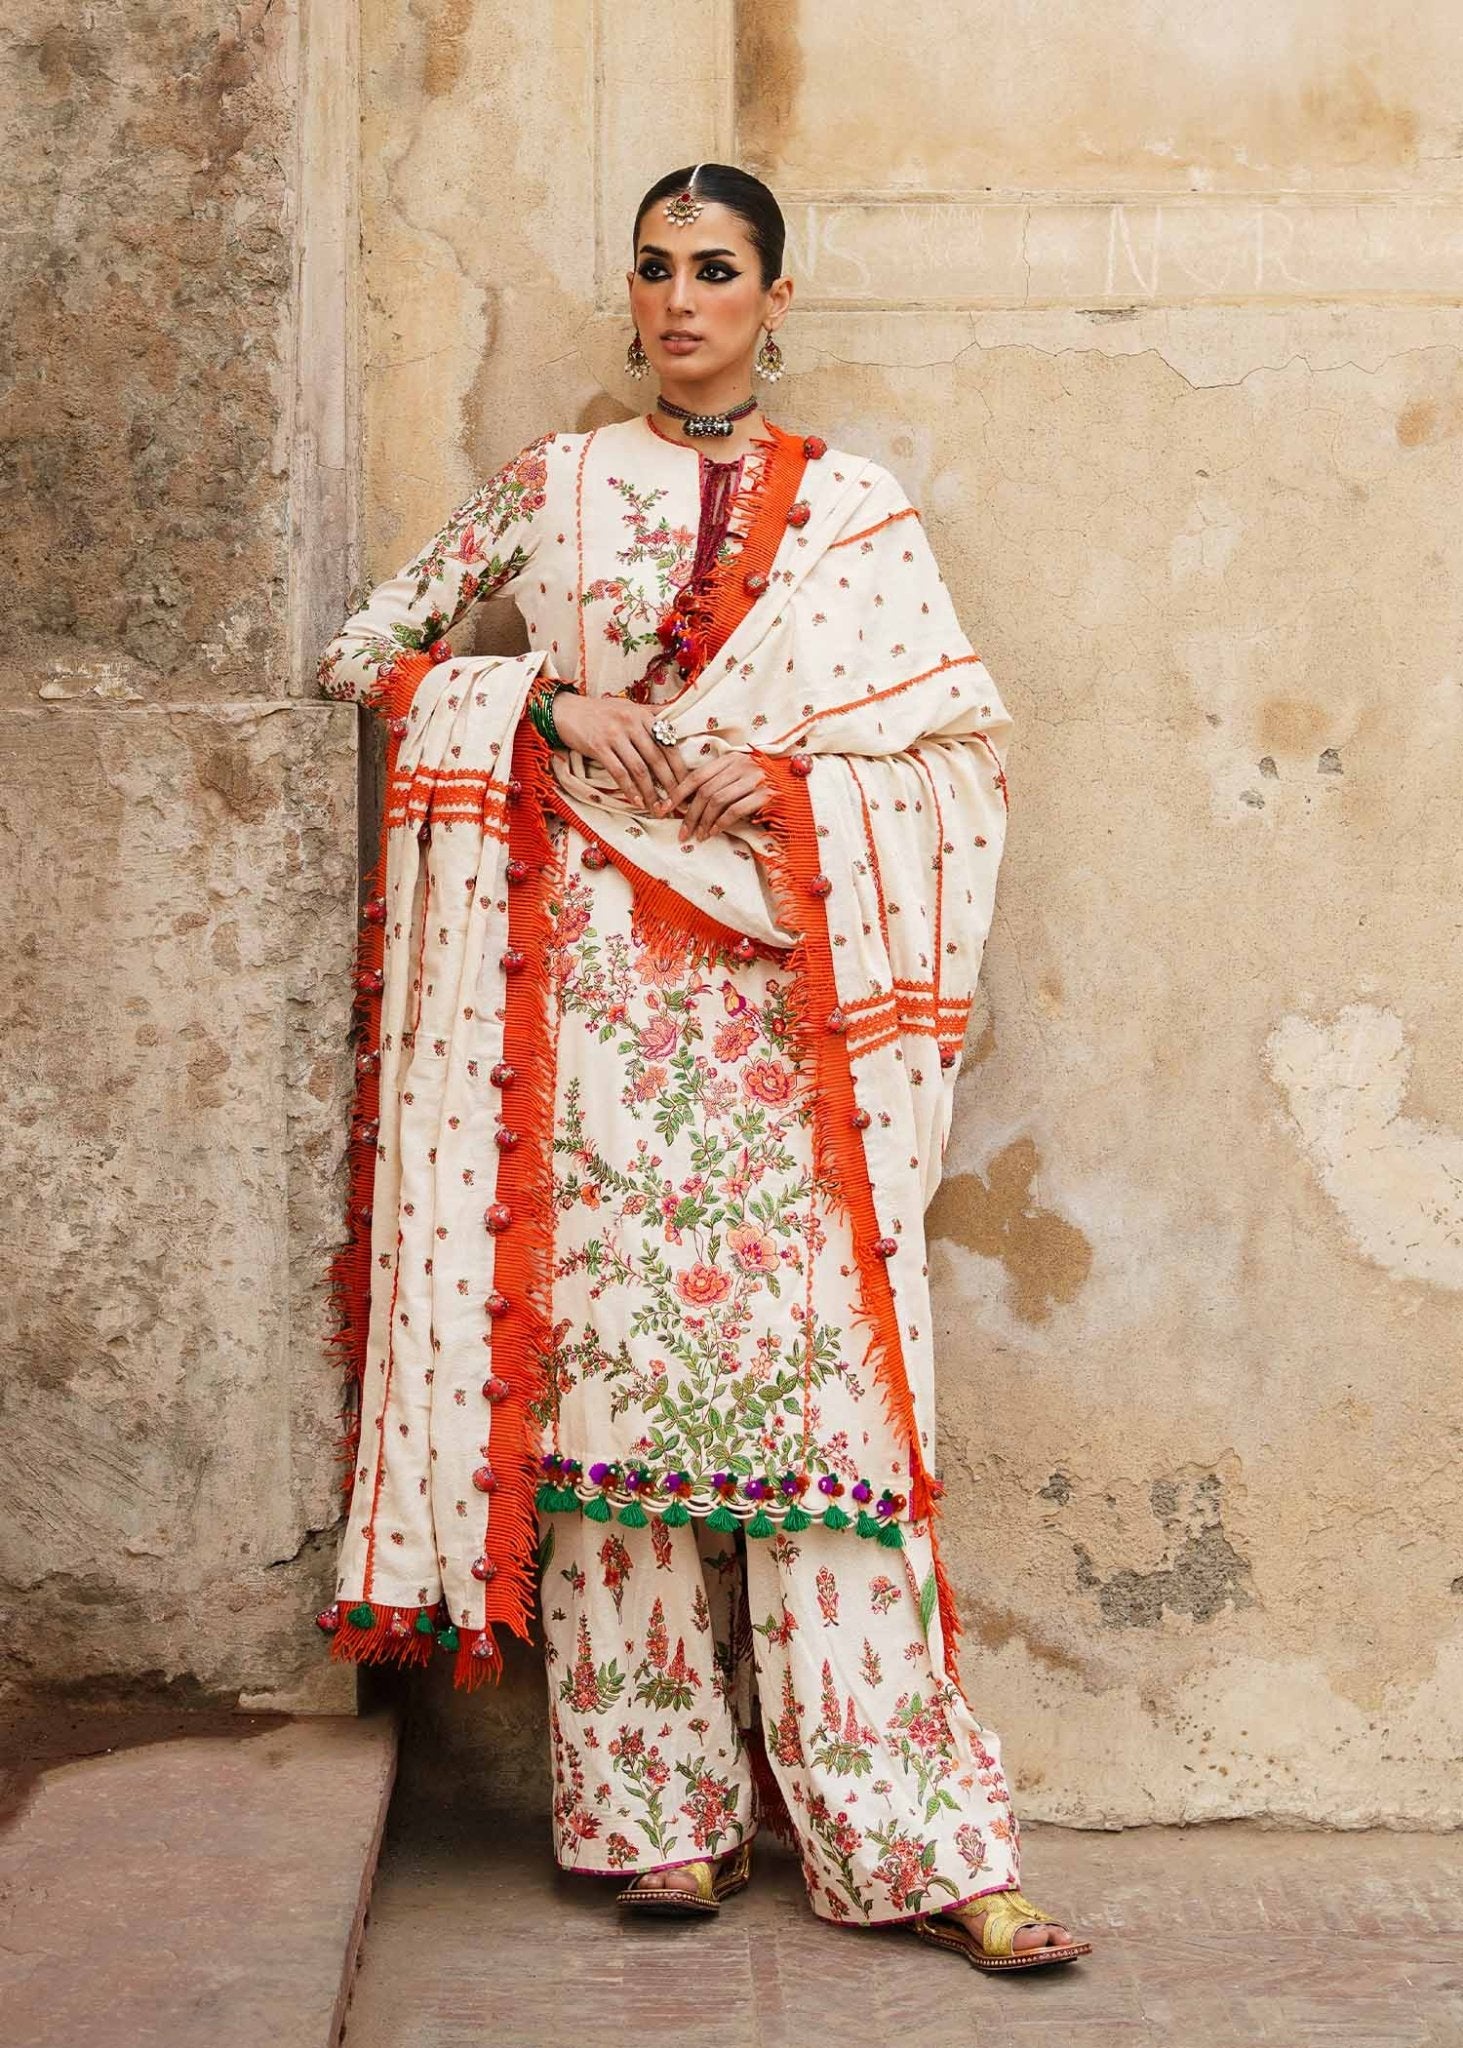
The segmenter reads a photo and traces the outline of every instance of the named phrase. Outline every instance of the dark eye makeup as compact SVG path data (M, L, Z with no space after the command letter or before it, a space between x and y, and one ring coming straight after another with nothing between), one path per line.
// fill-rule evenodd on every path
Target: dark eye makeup
M741 274L720 261L712 261L703 265L697 275L714 283L729 281ZM657 258L644 258L638 267L638 275L649 281L656 281L658 274L664 274L664 267Z

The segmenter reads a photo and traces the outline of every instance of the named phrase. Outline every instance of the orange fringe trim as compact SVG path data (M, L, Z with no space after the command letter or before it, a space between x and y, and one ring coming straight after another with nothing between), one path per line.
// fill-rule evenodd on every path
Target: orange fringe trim
M711 614L706 659L699 673L704 671L757 599L745 587L745 578L752 573L767 575L786 531L788 511L797 497L807 460L802 439L768 422L768 436L758 437L755 445L767 447L767 459L745 487L736 510L739 524L731 530L742 543L740 549L717 564L709 580L708 608Z
M886 527L909 517L920 518L919 510L912 506L908 506L861 530L828 544L828 551L847 546L868 538L881 531Z
M331 1637L330 1657L336 1662L393 1662L408 1668L426 1667L438 1652L436 1628L443 1626L436 1606L383 1606L371 1599L376 1618L371 1629L362 1629L344 1618L351 1602L340 1601L340 1620ZM453 1657L452 1677L455 1688L470 1691L501 1675L501 1655L490 1629L478 1630L455 1625L458 1635L458 1647ZM434 1617L433 1633L419 1631L414 1624L424 1611ZM488 1650L478 1655L476 1645L487 1640Z
M514 736L511 774L521 786L510 807L509 857L528 864L526 879L508 885L508 946L523 955L524 966L507 976L502 1057L517 1077L500 1095L499 1124L517 1133L517 1143L499 1151L495 1199L513 1212L510 1227L494 1239L492 1286L511 1303L506 1314L491 1325L490 1368L512 1391L494 1407L489 1442L496 1487L491 1495L482 1553L496 1569L484 1592L485 1632L495 1641L494 1675L502 1668L494 1631L501 1625L527 1641L535 1605L540 1437L530 1405L542 1396L546 1363L551 1347L553 1246L552 1139L555 1075L550 958L545 942L549 869L555 855L545 813L552 776L547 745L524 712ZM465 1660L460 1650L455 1680Z
M377 1149L374 1127L379 1117L379 1083L381 990L362 985L363 977L380 974L384 964L388 826L383 818L378 861L367 881L359 919L351 1041L355 1048L356 1076L350 1124L346 1239L330 1260L329 1287L337 1325L329 1340L340 1356L344 1382L337 1454L344 1467L341 1477L343 1504L348 1510L354 1490L361 1428L360 1401L369 1332L371 1285L371 1219ZM386 676L378 709L387 719L387 787L394 778L402 733L394 728L404 719L421 679L434 664L428 653L409 653L399 657Z
M792 951L793 1024L804 1082L813 1104L814 1157L820 1177L842 1203L851 1228L858 1276L859 1317L871 1330L870 1352L888 1415L908 1447L912 1517L929 1524L948 1674L958 1682L958 1615L936 1537L937 1490L924 1463L887 1263L874 1247L881 1235L862 1133L852 1121L859 1106L845 1034L827 1029L829 1014L840 1008L824 901L809 888L822 869L808 780L793 773L788 757L754 753L776 796L766 815L771 829L768 866L783 926L800 934Z
M550 774L545 803L575 831L596 848L627 878L633 889L632 925L652 950L679 951L688 946L695 961L714 961L741 942L745 935L686 898L669 883L643 870L586 823L567 801ZM753 940L759 956L782 957L787 948L771 948Z

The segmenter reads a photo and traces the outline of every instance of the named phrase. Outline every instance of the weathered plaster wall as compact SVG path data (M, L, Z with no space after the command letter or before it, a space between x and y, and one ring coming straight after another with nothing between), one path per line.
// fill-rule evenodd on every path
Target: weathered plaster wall
M355 1688L322 1662L309 1615L331 1583L336 1385L323 1360L322 1269L337 1226L355 883L355 714L317 699L292 665L290 617L310 596L291 559L292 526L324 544L312 496L316 457L297 436L296 381L312 389L296 267L299 19L282 5L165 0L141 10L104 0L66 18L26 0L5 16L5 362L1 388L7 617L0 703L0 839L5 855L4 1180L9 1194L0 1417L0 1708L34 1692L168 1692L177 1699L340 1708ZM312 398L297 413L320 432L331 408Z
M969 1627L965 1674L1032 1815L1094 1825L1236 1814L1435 1826L1463 1820L1463 1563L1456 1366L1463 1281L1463 1057L1455 854L1463 828L1463 692L1457 654L1463 428L1457 37L1450 9L1257 0L1229 10L916 0L896 13L869 0L641 0L632 8L365 2L367 507L371 568L395 567L463 487L542 428L618 417L644 400L623 377L623 279L634 199L661 170L713 154L749 163L784 197L798 289L773 416L878 455L916 494L970 628L1017 717L1011 848L942 1191L930 1218L941 1327L949 1554ZM437 1739L498 1798L541 1788L537 1675L525 1661L511 1694L486 1704L427 1690Z
M887 460L915 492L973 635L1017 716L1011 848L942 1191L933 1214L951 1562L969 1627L965 1674L1032 1815L1096 1824L1251 1812L1345 1824L1458 1822L1463 1582L1455 1360L1463 1273L1463 1113L1453 852L1463 825L1457 620L1463 395L1456 36L1442 0L1407 11L1307 0L1230 8L939 5L813 0L385 4L97 6L59 26L28 0L8 18L5 237L6 740L8 1183L13 1192L0 1474L6 1497L1 1687L168 1684L184 1695L325 1705L351 1696L303 1621L331 1579L334 1397L320 1278L338 1220L357 805L354 714L314 698L308 666L359 574L393 569L472 482L538 430L618 417L644 400L623 378L623 277L633 200L661 169L708 154L749 162L784 196L798 293L773 415ZM542 1784L541 1681L529 1656L491 1700L419 1689L438 1743L499 1800Z

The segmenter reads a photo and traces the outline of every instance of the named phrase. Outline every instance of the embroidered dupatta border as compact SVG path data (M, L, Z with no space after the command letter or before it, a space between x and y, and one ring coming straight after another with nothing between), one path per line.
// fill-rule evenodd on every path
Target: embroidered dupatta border
M845 1018L837 988L822 881L817 829L808 784L807 755L795 770L792 757L753 752L775 794L769 813L768 864L783 926L800 934L792 950L793 1024L805 1086L812 1090L815 1157L820 1176L837 1191L846 1209L855 1251L859 1316L871 1331L870 1352L889 1418L909 1448L910 1519L928 1524L948 1675L959 1685L957 1646L960 1627L953 1592L941 1559L936 1523L942 1487L925 1466L899 1329L898 1316L867 1160Z
M553 1219L549 1162L554 1091L549 965L542 939L553 849L546 821L552 777L547 747L525 714L516 726L508 791L508 859L524 863L522 879L508 888L508 954L522 957L519 969L507 972L502 1057L516 1073L500 1121L513 1140L499 1145L494 1201L510 1213L509 1227L495 1234L491 1288L508 1300L483 1366L506 1390L494 1398L489 1436L492 1479L481 1558L485 1621L480 1629L454 1625L443 1603L392 1605L369 1598L331 1606L316 1621L330 1634L332 1659L425 1664L437 1645L454 1654L453 1686L469 1690L502 1672L499 1625L527 1640L535 1600L539 1439L529 1405L539 1392L550 1332ZM356 1482L371 1306L371 1220L377 1148L387 869L390 830L409 820L407 811L388 802L382 824L379 859L369 880L357 947L354 1014L359 1030L351 1134L347 1239L331 1260L330 1283L338 1323L330 1341L344 1356L345 1387L338 1452L345 1463L342 1504L349 1510ZM387 720L387 788L396 786L399 748L413 696L434 661L429 653L403 655L386 675L378 705Z
M347 1237L329 1262L329 1288L337 1325L329 1340L340 1356L345 1381L337 1455L345 1467L341 1475L342 1505L348 1509L353 1496L361 1430L360 1401L368 1346L371 1286L371 1228L379 1117L379 1073L390 804L381 826L378 859L368 879L360 916L354 973L353 1036L356 1046L348 1163ZM401 655L384 677L380 697L374 706L385 717L387 734L386 784L389 791L397 779L397 760L407 712L420 681L434 664L430 653L416 652Z

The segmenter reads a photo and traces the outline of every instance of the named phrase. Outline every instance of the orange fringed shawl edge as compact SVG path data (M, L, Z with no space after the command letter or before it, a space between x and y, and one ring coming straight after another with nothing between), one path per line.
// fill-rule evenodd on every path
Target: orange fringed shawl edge
M372 1625L361 1628L341 1612L330 1643L333 1660L426 1664L443 1635L454 1651L453 1686L470 1690L502 1672L499 1625L527 1640L535 1598L537 1434L530 1411L548 1344L553 1224L548 1162L554 1089L548 960L542 942L551 851L545 815L552 782L546 746L525 716L515 732L509 801L509 855L528 870L509 896L508 945L524 964L507 977L503 1058L517 1076L503 1118L515 1141L499 1148L494 1200L511 1211L511 1225L495 1239L492 1285L512 1304L483 1363L511 1390L495 1408L491 1439L494 1478L482 1552L488 1567L483 1628L422 1629L420 1606L393 1606L371 1599ZM343 1505L349 1509L356 1481L371 1306L371 1225L378 1122L384 915L390 828L388 807L361 915L355 972L356 1078L351 1120L347 1238L331 1260L329 1283L338 1324L330 1341L343 1356L345 1381L340 1439ZM394 785L401 734L416 691L435 661L429 653L408 653L391 666L378 707L387 722L387 789Z
M955 1600L941 1557L935 1528L940 1487L926 1469L899 1330L897 1310L886 1259L878 1248L882 1237L861 1128L855 1120L860 1111L837 988L823 894L812 886L821 876L821 859L807 776L792 766L793 757L753 753L774 794L765 816L769 829L766 862L783 926L800 934L792 950L793 1024L804 1082L812 1097L815 1160L820 1176L845 1205L855 1249L859 1318L871 1330L870 1354L891 1422L908 1445L912 1516L929 1524L947 1674L959 1684L957 1647L960 1627Z

